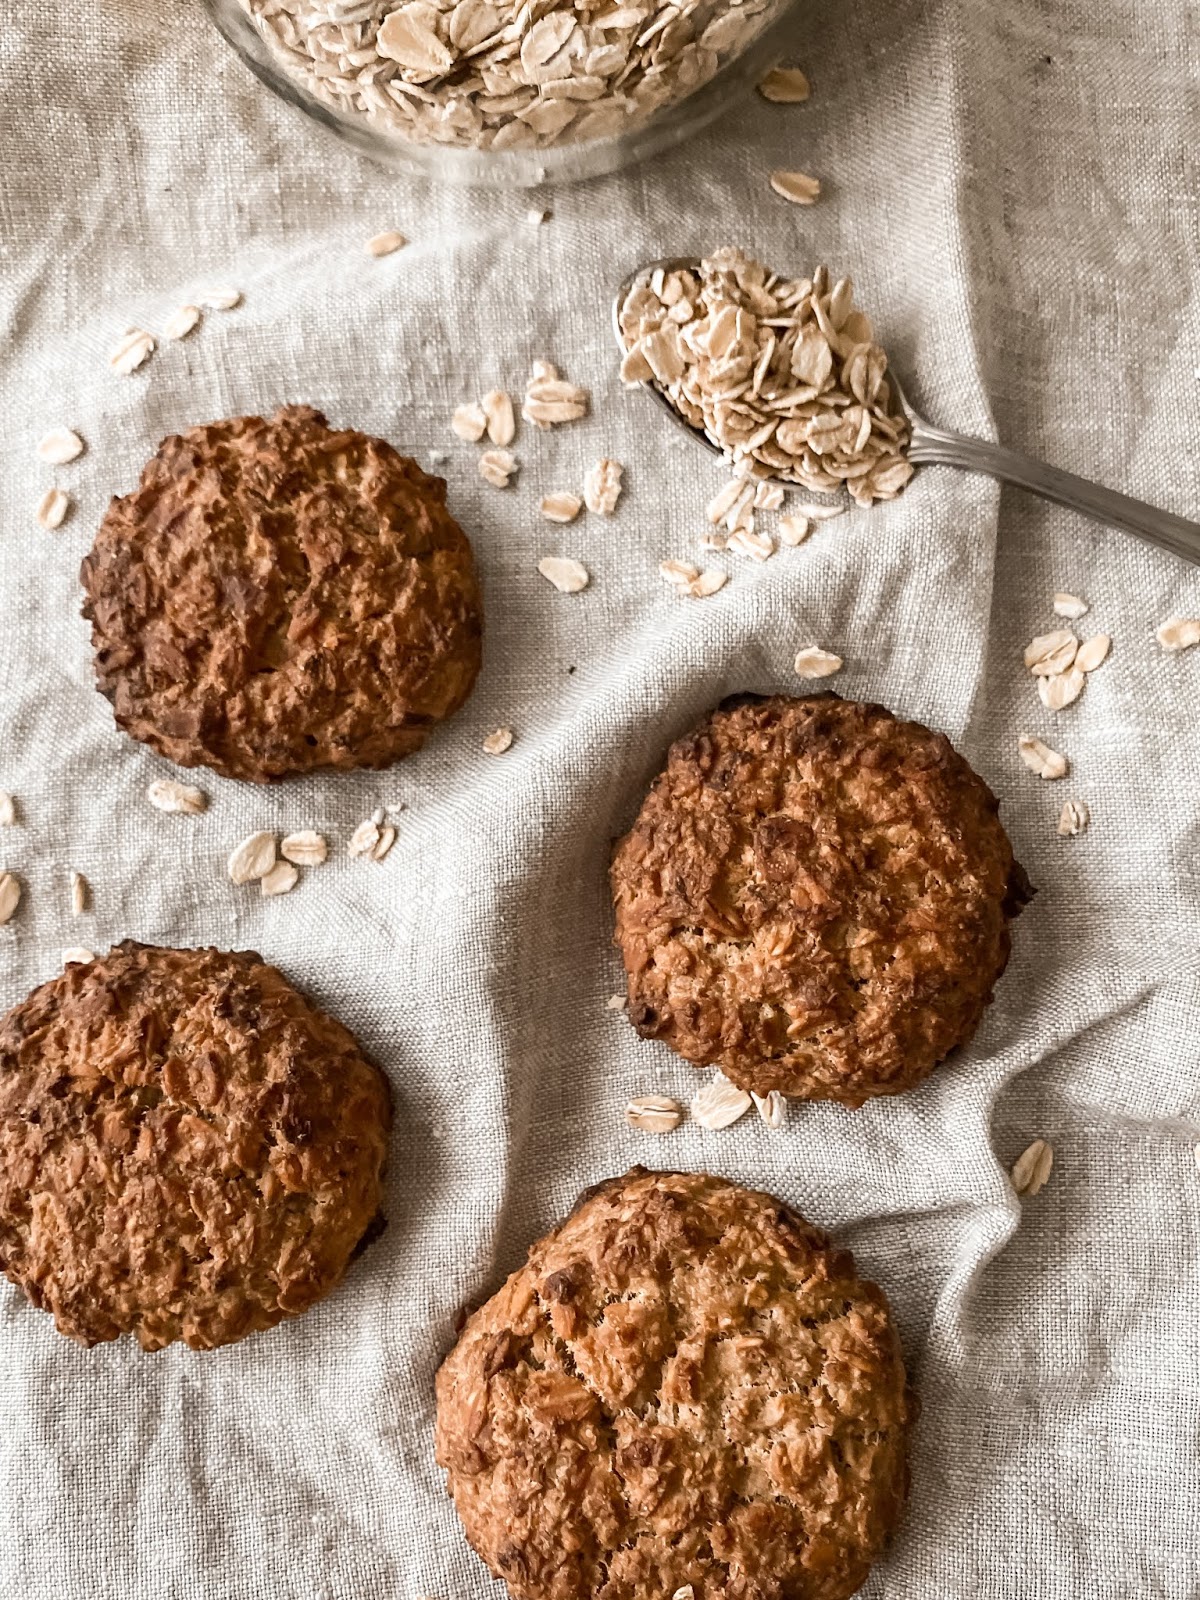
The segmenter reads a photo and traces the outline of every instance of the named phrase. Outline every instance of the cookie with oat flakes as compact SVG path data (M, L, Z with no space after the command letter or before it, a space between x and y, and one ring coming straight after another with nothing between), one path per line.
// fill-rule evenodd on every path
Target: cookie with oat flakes
M71 965L0 1019L0 1266L34 1304L51 1312L60 1331L88 1347L132 1332L147 1351L181 1340L196 1350L224 1345L304 1311L336 1287L350 1262L381 1229L382 1177L391 1118L389 1086L348 1033L253 953L165 949L127 942L88 964Z
M672 747L631 831L616 845L611 868L618 944L627 970L630 1020L644 1037L659 1039L697 1066L717 1066L741 1089L856 1105L913 1087L974 1033L1010 956L1010 923L1033 893L998 818L997 799L944 736L873 705L823 696L733 696Z
M446 486L384 441L352 430L336 430L312 407L286 405L271 418L241 417L201 426L162 442L135 492L112 502L81 572L92 633L97 681L123 729L181 766L205 765L226 776L260 783L321 768L382 768L419 749L434 726L464 704L481 661L481 598L470 543L446 507Z
M586 1194L570 1217L531 1249L527 1262L467 1323L437 1377L436 1451L468 1539L515 1600L660 1600L690 1586L696 1600L844 1600L859 1588L898 1524L907 1493L907 1437L915 1409L884 1292L858 1277L851 1257L774 1198L704 1174L658 1173L637 1169Z

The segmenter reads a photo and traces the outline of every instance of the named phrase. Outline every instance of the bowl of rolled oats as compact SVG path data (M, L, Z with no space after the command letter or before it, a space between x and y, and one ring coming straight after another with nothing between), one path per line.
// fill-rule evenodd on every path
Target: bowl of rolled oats
M392 167L453 182L518 187L577 180L610 172L684 141L745 93L789 46L794 0L399 0L204 0L220 32L265 85L338 136Z

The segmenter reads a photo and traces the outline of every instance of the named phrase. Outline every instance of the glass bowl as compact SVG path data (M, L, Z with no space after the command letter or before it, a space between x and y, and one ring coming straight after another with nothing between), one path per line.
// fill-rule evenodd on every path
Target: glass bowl
M203 0L221 34L264 85L344 141L395 169L452 183L524 188L579 180L611 172L684 142L748 92L767 68L794 48L794 0L607 0L407 0Z

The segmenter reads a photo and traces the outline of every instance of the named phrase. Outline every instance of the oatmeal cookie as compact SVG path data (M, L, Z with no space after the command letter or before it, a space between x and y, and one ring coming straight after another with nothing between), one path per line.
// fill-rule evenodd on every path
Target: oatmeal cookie
M660 1039L698 1066L717 1066L743 1089L857 1104L912 1087L973 1034L1010 956L1010 922L1033 893L1000 823L995 796L942 735L873 706L826 694L799 698L738 696L727 701L673 747L631 830L615 849L611 872L618 943L628 975L629 1017L642 1036Z
M468 538L446 509L445 484L382 441L351 430L334 431L316 409L289 405L270 418L241 417L198 427L163 441L135 492L112 502L81 572L100 688L122 728L181 766L205 765L226 776L260 782L321 768L384 767L420 748L433 726L463 705L481 662L481 598Z
M88 965L76 964L39 988L0 1021L0 1266L34 1304L52 1312L59 1330L87 1346L132 1332L148 1351L182 1340L197 1350L224 1345L306 1310L339 1283L349 1262L381 1228L382 1173L391 1118L387 1080L362 1055L353 1037L253 953L163 949L126 942Z
M468 1322L437 1377L436 1453L470 1542L516 1600L666 1600L689 1584L698 1600L843 1600L858 1589L897 1525L907 1493L906 1439L913 1412L899 1346L883 1291L857 1277L852 1257L774 1199L711 1176L635 1170L586 1194L570 1217L531 1249L527 1263Z

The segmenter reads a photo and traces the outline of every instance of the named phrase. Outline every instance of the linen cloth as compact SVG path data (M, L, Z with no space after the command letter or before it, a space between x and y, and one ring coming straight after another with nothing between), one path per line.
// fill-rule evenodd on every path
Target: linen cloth
M1199 39L1189 0L804 3L794 45L814 84L809 105L741 107L685 148L624 175L539 198L443 189L375 169L266 96L189 2L20 0L0 22L3 526L0 530L0 786L17 794L21 824L0 836L0 866L20 873L26 899L0 938L0 1005L57 971L61 947L122 939L257 948L357 1033L396 1090L387 1230L326 1302L297 1321L218 1353L74 1347L6 1284L0 1298L0 1596L32 1600L458 1600L499 1592L466 1546L431 1456L432 1380L460 1304L491 1289L585 1186L635 1163L713 1170L779 1194L845 1242L892 1296L922 1408L905 1530L864 1591L875 1600L1196 1595L1200 1590L1200 1229L1198 1000L1200 654L1164 656L1153 631L1169 614L1200 615L1200 571L986 481L927 468L895 505L849 515L760 567L735 563L725 592L683 603L655 575L661 557L694 558L719 469L617 382L607 317L611 290L639 260L736 243L795 273L823 260L851 273L898 367L934 421L986 433L1186 514L1197 515ZM917 1092L857 1111L799 1105L776 1134L749 1118L719 1135L688 1125L660 1144L625 1127L621 1108L638 1091L690 1097L702 1078L605 1007L620 983L605 887L607 853L673 738L727 691L793 689L792 654L812 642L846 657L835 687L944 728L991 784L1040 896L1016 926L1014 959L974 1044ZM384 774L322 775L265 790L198 775L213 802L202 818L161 817L143 793L169 766L119 733L93 685L76 572L110 493L128 491L159 438L190 423L305 400L428 461L444 450L451 505L473 537L487 595L486 665L473 699L419 756ZM587 422L517 439L517 485L497 493L448 429L452 407L497 385L518 393L533 358L551 359L594 393ZM1043 711L1019 657L1061 588L1084 594L1115 649L1076 707ZM325 830L336 855L280 901L229 884L223 859L240 837L257 828ZM150 327L214 282L240 287L246 301L126 379L109 372L106 355L130 323ZM555 528L536 514L540 493L570 486L604 453L627 465L619 514ZM401 809L397 845L384 865L345 859L349 831L380 802ZM1049 1186L1021 1205L1005 1178L1013 1158L1039 1135L1056 1151ZM766 186L775 166L815 171L826 187L813 210L790 208ZM1069 754L1069 780L1042 784L1017 759L1024 731ZM581 596L558 595L534 571L540 555L581 557L594 579ZM89 452L56 473L35 459L35 441L55 425L79 428ZM79 502L61 533L38 530L32 508L52 480ZM1093 808L1087 836L1061 840L1054 823L1068 794ZM395 226L413 241L399 256L368 259L364 239ZM70 917L70 869L92 881L94 910ZM501 759L479 749L499 724L517 733Z

